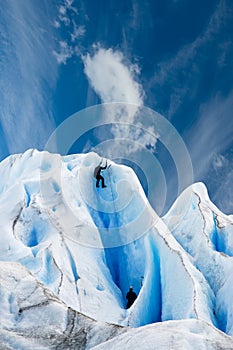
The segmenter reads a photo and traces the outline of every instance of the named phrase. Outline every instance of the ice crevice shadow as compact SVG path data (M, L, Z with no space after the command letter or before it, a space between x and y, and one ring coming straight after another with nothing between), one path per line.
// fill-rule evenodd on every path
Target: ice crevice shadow
M121 307L126 309L126 295L131 285L138 296L134 303L127 311L128 325L138 326L161 321L162 307L161 285L160 266L160 260L158 250L152 232L151 232L127 244L109 247L104 245L104 262L110 273L113 282L120 292L121 296ZM117 231L119 223L123 221L122 212L115 212L111 213L103 212L100 203L96 209L88 207L91 216L101 235L101 231L107 232L111 235ZM119 233L120 236L120 228Z

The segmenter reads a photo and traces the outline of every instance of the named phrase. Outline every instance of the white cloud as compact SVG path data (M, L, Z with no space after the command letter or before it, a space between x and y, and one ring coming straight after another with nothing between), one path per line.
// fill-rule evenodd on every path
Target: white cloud
M60 64L66 64L68 59L72 57L74 53L74 51L73 49L67 42L63 41L59 41L59 51L53 50L53 53L59 65Z
M135 79L135 78L139 71L138 67L130 63L126 64L123 55L120 51L114 51L111 49L106 49L99 47L97 47L94 55L87 54L83 59L85 72L90 84L103 103L120 102L126 103L123 105L114 104L109 107L106 113L105 122L111 122L115 121L122 122L134 123L136 114L138 107L143 105L143 90L140 84ZM129 130L118 123L111 128L116 138L124 138L125 140L133 136Z
M61 26L62 22L65 26L69 26L70 24L70 20L68 16L60 15L59 14L59 18L60 26Z
M78 39L84 36L85 32L86 31L84 26L83 25L79 26L73 21L73 31L70 35L71 37L71 41L74 42Z
M110 146L104 151L111 159L116 153L121 154L122 150L127 150L128 157L129 155L136 152L140 153L141 148L150 145L151 149L155 149L158 136L156 131L154 130L154 126L149 124L145 127L138 114L139 108L143 106L144 91L137 79L140 70L138 66L127 61L120 51L111 49L105 49L97 46L93 55L88 54L83 57L84 67L85 72L90 84L103 103L111 103L104 107L104 122L109 123L113 123L111 131L117 141L117 147L112 143L112 149ZM113 102L123 102L119 104Z
M62 4L59 8L59 13L64 16L65 14L66 16L66 10L67 10L65 6L63 5Z
M80 57L80 46L78 41L84 36L86 30L84 25L78 25L74 19L74 14L77 18L78 12L77 8L74 5L74 0L64 0L56 7L57 13L56 19L53 22L53 26L57 29L59 29L59 33L65 33L65 39L57 41L57 48L52 50L52 54L54 55L56 59L58 64L66 64L68 60L76 55Z
M122 102L136 104L140 106L143 104L143 90L140 84L134 79L138 72L138 67L131 64L126 65L124 62L124 57L120 51L114 51L111 49L97 48L97 50L93 56L87 54L83 59L86 74L92 87L99 96L103 102Z
M74 5L74 0L65 0L64 3L64 5L66 9L67 10L65 11L70 10L76 14L78 14L78 10Z
M60 28L61 25L59 21L55 20L53 23L54 27L56 28Z
M217 171L219 169L224 168L222 167L227 167L229 162L228 163L228 159L221 154L214 154L213 157L212 162L213 168Z
M60 22L60 25L63 24L66 26L68 26L71 24L70 15L70 11L72 14L72 12L76 14L77 16L78 12L77 7L73 6L74 1L72 0L64 0L63 3L58 6L58 21L56 22Z

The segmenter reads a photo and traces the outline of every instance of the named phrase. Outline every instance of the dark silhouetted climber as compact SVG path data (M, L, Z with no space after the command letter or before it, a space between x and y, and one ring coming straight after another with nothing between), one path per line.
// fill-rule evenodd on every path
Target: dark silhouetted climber
M99 187L99 183L101 179L102 183L102 188L108 187L105 184L103 176L100 175L102 169L103 170L107 168L107 162L106 160L106 165L103 167L101 166L102 162L102 160L99 165L95 168L94 173L94 177L95 177L97 181L96 182L96 187Z
M133 304L137 297L136 293L133 291L133 287L131 286L129 289L128 294L127 292L126 298L128 301L126 307L127 309L131 307L132 303Z

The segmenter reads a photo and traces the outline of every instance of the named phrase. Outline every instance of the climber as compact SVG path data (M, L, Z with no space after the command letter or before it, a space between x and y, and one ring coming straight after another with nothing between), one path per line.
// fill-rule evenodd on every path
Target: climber
M103 167L101 166L102 162L101 160L100 164L95 168L94 173L94 177L95 177L97 181L96 182L96 187L99 187L99 183L101 179L102 183L102 188L108 187L105 184L103 176L100 175L102 169L103 170L107 168L107 159L106 161L106 165Z
M136 293L133 291L133 287L131 285L129 289L129 290L126 296L127 301L128 300L126 308L127 308L127 309L131 307L132 303L133 304L137 297Z

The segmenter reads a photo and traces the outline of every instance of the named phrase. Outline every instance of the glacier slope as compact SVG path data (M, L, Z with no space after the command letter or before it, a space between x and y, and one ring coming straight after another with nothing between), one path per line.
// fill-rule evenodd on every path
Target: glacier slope
M111 349L118 350L130 350L135 349L152 350L156 349L163 350L171 350L175 349L184 350L228 350L233 349L232 338L219 331L210 325L202 321L191 319L190 320L168 321L145 326L128 330L127 332L121 335L117 336L110 340L93 347L92 350L107 350Z
M25 266L47 287L71 307L99 320L134 326L171 319L200 318L215 324L213 312L213 294L203 277L187 258L186 254L151 208L133 171L126 167L112 163L111 170L113 179L108 188L96 195L93 178L93 169L100 159L95 153L63 157L29 149L25 154L11 157L2 163L3 173L8 174L4 168L8 167L9 175L4 179L0 202L5 211L1 221L6 234L2 236L1 253L2 260L16 260ZM125 295L131 283L139 295L137 300L130 310L125 311ZM113 193L120 198L115 201L110 200ZM144 276L144 286L140 287L140 276ZM79 235L81 229L87 236ZM10 198L10 203L6 205L7 198ZM116 204L120 208L115 212ZM176 267L176 274L171 270Z
M19 263L11 262L0 262L0 306L1 310L0 329L0 345L1 349L15 349L19 350L32 349L90 349L95 345L100 343L126 331L124 328L116 325L104 324L89 318L68 307L49 290L36 280L28 270Z
M215 350L232 349L232 339L203 321L195 320L167 321L133 329L96 321L70 308L39 282L33 276L29 271L19 263L9 262L0 262L0 305L1 309L0 336L0 347L5 350L18 349L16 350L35 349L41 350L56 349L84 350L93 349L135 349L135 343L138 348L145 350L162 349L187 349L191 350L204 349Z
M176 239L189 254L193 263L202 273L205 277L214 293L216 306L215 312L219 328L229 334L233 334L233 304L232 306L233 294L232 286L233 280L233 215L227 216L220 212L216 206L210 201L206 187L201 183L197 183L188 188L183 192L163 219ZM187 209L185 213L184 209L184 205Z
M11 156L0 164L0 233L0 261L20 262L48 289L69 307L97 320L135 327L155 322L195 318L216 326L230 334L232 329L231 295L227 297L232 274L232 260L230 256L232 250L232 217L224 215L218 211L214 227L222 226L211 232L208 240L206 231L213 219L209 212L213 205L206 200L206 194L203 188L199 191L199 201L195 202L194 188L190 186L188 196L181 195L182 204L176 203L163 220L157 217L148 202L137 178L131 169L111 162L111 166L105 174L108 187L104 191L95 188L93 169L100 161L99 155L93 153L78 155L62 156L34 150L29 150L23 154ZM137 300L129 310L125 310L125 295L131 283L138 295ZM205 226L201 220L203 212L193 219L193 207L199 208L198 203L206 201L206 207L202 211L207 215ZM198 236L197 243L205 239L195 252L195 240ZM179 230L183 222L186 229ZM143 275L143 286L140 282ZM223 273L219 273L218 266Z

